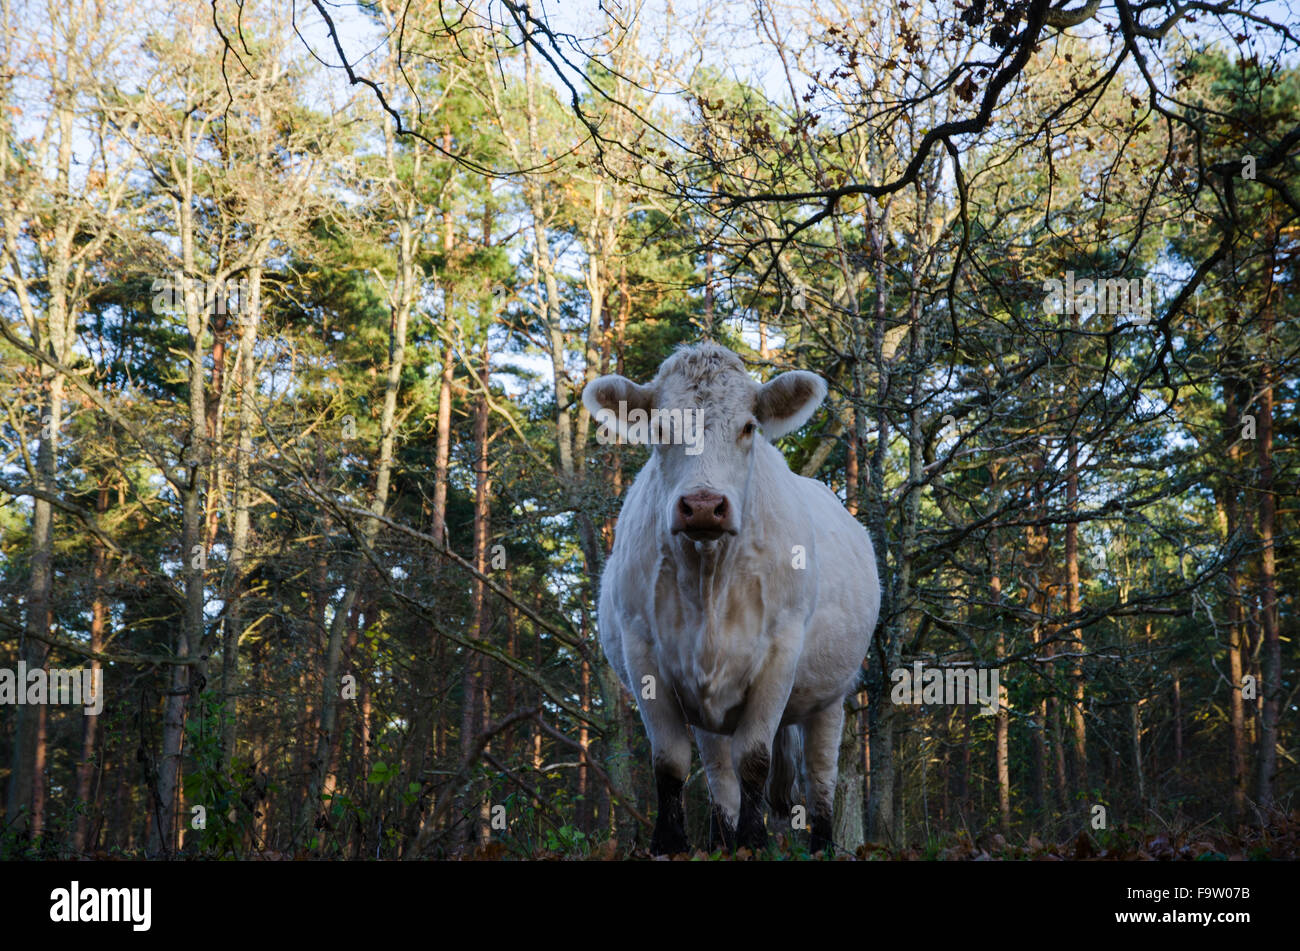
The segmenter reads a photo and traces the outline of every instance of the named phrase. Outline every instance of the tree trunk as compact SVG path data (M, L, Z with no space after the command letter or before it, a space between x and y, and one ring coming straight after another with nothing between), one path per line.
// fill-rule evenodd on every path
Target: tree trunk
M184 471L178 483L182 507L181 549L184 602L182 621L176 628L175 656L186 660L201 649L204 630L204 578L207 554L204 537L205 471L213 448L207 438L207 400L204 364L204 341L208 325L206 301L199 298L189 280L185 282L183 297L188 337L188 416L187 443L179 462ZM180 781L187 705L193 688L205 680L206 664L176 665L171 668L163 715L162 747L157 780L157 795L148 848L151 855L168 855L176 849L176 811L180 795ZM196 275L195 170L194 154L197 144L192 115L183 120L182 142L188 159L175 203L184 275Z
M862 735L858 728L859 718L857 711L846 712L839 753L840 771L834 795L832 840L841 849L854 854L865 841L864 816L864 778L862 770Z
M1087 766L1083 655L1085 649L1081 629L1075 628L1069 641L1070 651L1075 655L1070 661L1070 765L1071 787L1077 794L1085 794L1089 786ZM1081 610L1081 594L1078 546L1078 523L1071 517L1065 527L1066 593L1066 606L1068 622L1075 622ZM1068 451L1066 493L1067 510L1071 516L1077 515L1079 494L1079 457L1077 440L1071 437ZM1077 397L1071 396L1071 418L1077 418ZM1077 392L1077 387L1072 382L1072 392Z
M437 544L446 545L446 512L451 436L451 409L454 368L454 352L449 342L444 344L443 363L440 375L437 417L437 431L435 453L435 479L431 535ZM449 308L452 295L448 290L443 297Z
M35 308L23 281L15 289L34 344L51 360L65 365L71 353L76 334L77 301L69 299L69 286L73 278L73 243L82 226L79 214L70 211L55 216L49 241L46 278L48 290L44 324L45 340L41 340ZM6 819L13 832L29 831L34 839L43 832L45 791L44 760L45 707L32 709L23 703L16 711L9 787L7 791ZM53 506L48 497L33 497L30 573L26 594L27 614L21 657L29 669L43 668L50 652L46 643L52 622L53 540ZM64 373L43 363L38 370L44 400L35 472L30 474L37 488L53 497L57 492L58 447L63 417ZM69 90L64 89L54 113L58 136L54 191L55 200L70 204L72 154L74 130ZM19 211L11 201L3 212L7 240L17 242L27 223L18 221ZM19 265L12 261L16 280ZM1 146L9 147L8 134Z
M1183 733L1181 691L1181 684L1179 672L1175 670L1173 674L1172 683L1174 742L1174 757L1176 767L1181 767L1183 759Z
M393 296L384 400L381 412L381 434L372 511L376 515L384 515L389 490L396 437L397 405L404 362L408 323L417 292L415 254L416 236L411 224L413 213L408 209L407 216L398 221L397 284ZM337 728L338 709L341 699L340 665L347 623L357 597L360 580L366 563L364 554L358 553L349 569L342 600L335 610L328 633L322 690L321 719L308 789L308 814L313 815L320 805L321 794L333 788L334 778L329 771L338 739ZM361 525L361 543L367 547L373 544L381 524L377 519L366 518ZM389 150L392 146L392 127L387 125Z
M1227 656L1229 671L1229 761L1231 796L1230 818L1235 825L1245 817L1247 785L1246 752L1247 748L1245 704L1242 691L1246 651L1238 558L1231 557L1225 567L1227 590L1226 617L1228 637ZM1227 447L1228 466L1218 486L1225 518L1225 545L1231 548L1241 542L1238 483L1242 472L1241 421L1242 383L1237 371L1241 353L1236 344L1236 324L1229 308L1227 336L1229 347L1226 358L1228 364L1224 379L1224 442Z
M73 842L75 851L82 852L87 848L87 836L91 815L96 814L100 791L96 788L92 802L92 786L95 776L98 714L87 714L84 718L80 761L77 766L76 796L83 809L77 816ZM92 542L92 594L91 650L96 653L103 651L106 608L104 597L104 584L106 572L106 554L102 542L96 537ZM101 516L108 511L108 487L102 483L97 490L96 513ZM102 669L102 661L92 657L90 664L93 684Z
M1261 372L1261 389L1258 428L1259 502L1258 526L1261 546L1259 608L1262 633L1260 696L1261 701L1260 732L1260 752L1258 764L1258 801L1261 812L1267 813L1274 805L1274 784L1278 770L1279 729L1283 688L1281 677L1282 668L1278 618L1274 537L1276 504L1273 465L1273 425L1274 393L1271 369L1267 361L1273 338L1272 299L1272 278L1275 268L1270 268L1269 298L1265 303L1261 325L1265 346L1265 359Z
M234 504L226 597L229 608L222 634L222 679L223 701L222 744L222 772L229 775L237 737L238 709L238 651L244 627L243 608L243 577L248 554L252 489L250 476L255 418L256 379L254 350L259 329L262 268L254 265L250 270L248 280L249 294L241 312L237 383L238 390L237 439L233 490Z
M1011 816L1009 763L1009 707L1006 697L1006 687L999 681L999 694L995 725L995 761L998 792L999 814L999 827L1004 836L1009 835ZM1000 574L1000 549L995 535L991 544L992 554L992 573L990 579L990 593L994 608L997 637L997 654L1000 661L1006 654L1005 632L1002 626L1001 611L1002 588ZM994 466L994 482L996 486L997 474Z
M18 704L15 711L10 780L7 792L6 820L12 830L38 836L43 828L44 774L36 762L43 707ZM26 598L27 606L26 629L20 656L30 671L45 667L49 651L44 639L48 637L51 620L51 587L53 575L53 507L48 500L37 497L33 500L31 566ZM36 480L43 491L53 494L56 490L57 440L62 418L63 377L43 367L41 373L48 396L42 416L42 428L36 463Z
M489 499L491 487L488 429L489 416L490 350L486 333L481 348L479 379L482 390L475 411L474 436L476 448L475 477L475 500L473 530L474 541L473 556L476 569L485 575L488 569L488 548L490 537ZM484 682L486 671L480 655L472 652L467 660L465 679L465 708L462 720L461 752L463 757L471 750L478 732L486 727L491 719L486 705L488 697ZM473 582L473 602L470 626L480 640L486 640L490 632L486 585L477 576ZM481 849L490 839L489 812L490 803L478 803L477 818L472 827L472 839Z

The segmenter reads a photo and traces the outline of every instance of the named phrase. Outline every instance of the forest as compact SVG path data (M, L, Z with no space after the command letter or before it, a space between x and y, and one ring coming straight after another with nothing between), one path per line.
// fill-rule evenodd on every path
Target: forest
M875 541L883 605L857 689L847 697L830 858L1294 858L1300 856L1297 610L1300 450L1300 22L1286 0L320 0L291 4L252 0L0 0L0 859L645 859L656 808L650 750L636 704L601 653L597 594L625 492L651 450L600 439L582 388L606 372L646 383L678 346L711 339L737 352L756 382L796 368L820 374L829 394L809 423L775 442L793 471L827 484ZM923 672L995 674L991 702L947 702L922 690ZM690 841L706 842L710 794L697 755L684 789ZM768 858L809 858L807 832L772 824Z

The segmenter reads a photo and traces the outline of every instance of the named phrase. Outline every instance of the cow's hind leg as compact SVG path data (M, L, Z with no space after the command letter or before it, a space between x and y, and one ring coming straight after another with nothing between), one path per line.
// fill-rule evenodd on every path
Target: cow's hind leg
M767 797L774 819L789 820L796 803L801 800L803 743L801 728L798 724L788 724L779 729L774 739L772 767L770 772Z
M723 848L733 851L736 847L736 831L740 808L741 794L739 780L732 761L731 737L696 729L695 734L706 772L712 804L710 819L709 847L711 851Z
M833 811L834 794L837 782L839 749L844 720L843 702L837 702L808 718L805 729L804 745L805 769L805 794L810 814L810 850L815 853L832 847Z

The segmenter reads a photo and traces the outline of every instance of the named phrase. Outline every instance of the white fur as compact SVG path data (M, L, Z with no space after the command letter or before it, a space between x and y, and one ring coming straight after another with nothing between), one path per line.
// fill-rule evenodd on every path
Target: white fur
M808 807L828 816L836 780L843 698L854 687L879 614L880 589L870 536L824 484L792 474L780 452L765 439L745 436L741 430L752 417L760 388L733 353L715 344L702 344L675 352L645 389L655 405L704 409L704 452L692 458L679 446L658 446L627 492L601 585L598 631L606 657L638 702L657 766L684 779L690 766L690 726L695 728L715 803L733 825L739 812L740 788L735 775L742 755L771 748L779 726L794 724L802 733ZM673 508L682 494L703 488L724 494L735 507L737 534L701 543L669 532ZM811 374L811 398L789 415L763 424L764 435L772 439L805 423L825 396L825 382ZM583 399L589 410L604 405L594 395L603 378L589 385ZM646 698L646 677L654 678L654 700Z

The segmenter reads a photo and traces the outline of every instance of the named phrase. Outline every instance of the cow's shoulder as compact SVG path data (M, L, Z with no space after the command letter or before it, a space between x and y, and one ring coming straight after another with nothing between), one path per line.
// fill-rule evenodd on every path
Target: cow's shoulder
M810 537L819 550L819 560L833 571L837 565L850 571L861 566L868 560L875 562L871 542L865 527L847 510L838 495L828 486L819 480L802 476L786 468L784 478L779 480L776 497L781 500L781 520L790 525L796 534Z
M787 518L796 512L801 523L806 516L826 518L837 508L843 510L842 503L831 489L818 480L801 476L790 469L783 455L775 447L768 445L764 453L763 466L763 476L769 490L766 494L765 505L769 512L777 513Z

